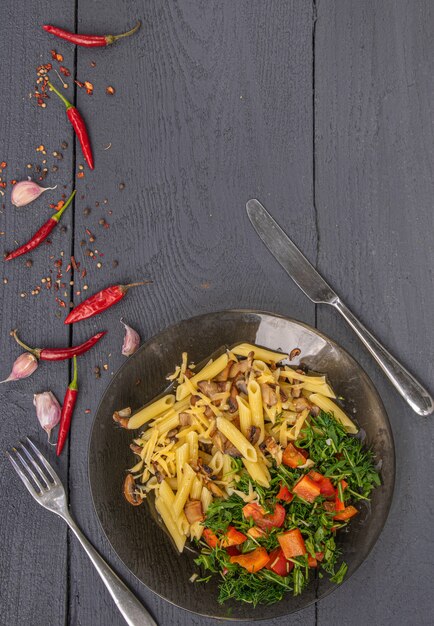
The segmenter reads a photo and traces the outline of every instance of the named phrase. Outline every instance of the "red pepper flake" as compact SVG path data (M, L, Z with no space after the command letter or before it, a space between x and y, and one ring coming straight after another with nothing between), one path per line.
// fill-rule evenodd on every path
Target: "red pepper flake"
M68 264L65 271L67 273L69 272L71 268L71 264Z
M0 187L2 188L6 188L7 183L5 182L0 182Z
M82 278L86 277L87 273L87 270L85 269L83 269L81 273L81 278Z
M109 95L114 95L116 91L114 87L110 86L107 86L106 89L106 94Z
M76 83L78 87L82 88L84 87L84 83L80 81L76 80L74 82Z
M84 414L90 414L91 412L91 410L90 409L86 409L84 412L86 413Z
M3 169L7 167L7 162L3 161L0 164L0 168Z
M39 145L36 149L37 152L43 152L41 153L46 154L45 146L41 144L42 145Z
M85 81L84 84L86 91L88 95L92 95L93 93L94 87L92 83L88 81Z
M66 308L66 303L62 300L60 298L56 297L56 299L55 299L57 303L58 303L60 307L65 308Z
M77 271L79 268L78 264L77 264L74 256L71 256L71 263L74 270Z
M17 182L17 180L15 179L11 180L10 183L11 185L15 185Z
M81 171L77 173L77 178L84 178L84 173L85 172Z
M66 67L62 66L61 65L59 69L61 73L62 74L67 77L68 77L72 74L71 73Z

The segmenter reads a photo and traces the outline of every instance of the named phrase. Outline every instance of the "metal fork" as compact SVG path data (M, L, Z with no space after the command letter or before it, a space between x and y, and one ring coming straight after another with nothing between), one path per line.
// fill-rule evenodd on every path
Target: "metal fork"
M27 443L35 457L31 454L28 448L23 443L6 453L11 463L26 487L38 504L55 513L67 523L83 547L99 574L120 612L129 626L158 626L150 614L104 560L86 538L70 515L64 488L58 476L52 467L27 436ZM40 462L36 462L35 455Z

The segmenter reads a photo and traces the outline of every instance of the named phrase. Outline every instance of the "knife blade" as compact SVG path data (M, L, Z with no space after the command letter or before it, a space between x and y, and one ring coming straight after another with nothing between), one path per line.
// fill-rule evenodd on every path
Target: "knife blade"
M269 250L300 289L315 303L322 303L332 305L343 317L365 346L394 386L416 413L425 416L434 413L434 400L428 391L368 330L346 306L339 297L286 234L258 200L250 199L246 205L248 216L257 233Z
M302 291L315 303L333 304L338 300L338 296L289 237L285 233L260 202L256 199L250 199L246 205L247 214L257 233L268 249Z

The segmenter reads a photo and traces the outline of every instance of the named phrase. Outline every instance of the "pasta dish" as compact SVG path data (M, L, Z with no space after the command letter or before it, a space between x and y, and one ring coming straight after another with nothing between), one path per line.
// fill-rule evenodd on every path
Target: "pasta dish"
M152 493L155 498L155 506L178 551L182 552L187 541L193 542L199 551L198 572L193 574L191 581L206 582L213 574L221 577L219 602L232 598L254 604L278 602L288 590L298 595L305 587L315 571L320 577L327 573L334 583L343 581L347 567L341 560L335 535L359 512L354 503L368 499L372 489L380 483L371 452L365 449L357 436L358 428L337 403L335 394L324 375L311 374L289 366L288 355L243 343L225 352L198 371L183 352L182 362L167 379L173 382L174 391L159 398L132 415L130 408L116 412L112 418L122 426L136 433L130 446L137 459L126 475L123 488L126 499L133 505L139 505Z

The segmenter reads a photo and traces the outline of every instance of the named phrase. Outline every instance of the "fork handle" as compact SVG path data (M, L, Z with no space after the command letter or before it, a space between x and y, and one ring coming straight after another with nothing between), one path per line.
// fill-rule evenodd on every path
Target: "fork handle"
M333 302L333 306L338 310L348 323L377 362L396 389L417 414L424 416L430 415L434 410L434 403L433 399L429 393L401 363L386 350L380 343L342 302L339 298Z
M129 626L158 626L150 614L100 555L83 534L72 518L68 514L63 517L83 547L96 569L120 612Z

